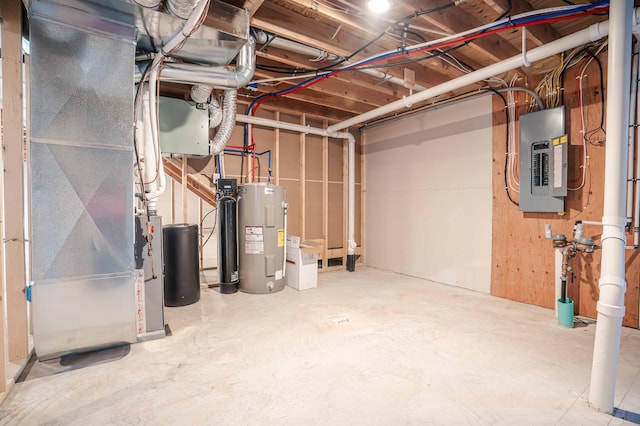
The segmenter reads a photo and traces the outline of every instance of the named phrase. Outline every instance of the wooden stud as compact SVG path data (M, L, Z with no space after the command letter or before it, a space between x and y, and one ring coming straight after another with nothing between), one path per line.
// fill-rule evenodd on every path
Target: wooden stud
M171 224L175 224L176 213L175 198L175 179L171 179L170 193L171 209L171 213L170 222Z
M306 238L306 214L305 210L306 198L305 182L306 172L306 134L300 133L299 139L300 141L300 237L303 242ZM300 125L306 125L306 115L302 114L300 118Z
M25 112L25 120L27 124L25 129L24 144L24 149L26 173L26 188L31 188L31 174L30 137L30 129L29 125L30 121L30 55L24 55L25 73L24 77L26 81L25 90L25 103L26 107ZM30 190L27 190L25 195L27 198L27 204L26 219L27 223L26 246L29 253L31 252L31 212L30 208L31 204L31 195ZM31 312L32 303L28 303L27 305L28 315L28 319L33 318ZM29 320L29 334L33 336L33 321ZM27 280L31 279L31 269L29 265L27 268Z
M274 160L273 167L274 165L275 184L278 185L280 184L280 129L276 128L274 131ZM276 121L280 121L280 112L276 111L274 117Z
M204 250L203 243L203 232L202 228L203 208L203 203L202 198L198 197L198 230L199 248L200 246L199 255L199 260L200 270L203 270L204 266L203 261L203 254Z
M24 183L23 174L24 160L22 118L22 50L21 3L16 0L0 2L0 15L2 19L2 50L4 161L4 198L13 201L5 206L5 252L6 264L11 266L6 269L6 299L8 339L8 361L12 362L26 359L28 355L28 333L26 296L24 212Z
M0 401L1 403L3 394L7 389L7 362L6 358L7 346L7 336L5 332L6 325L5 322L4 296L5 292L4 267L4 244L0 244ZM3 190L4 186L4 175L0 172L0 241L4 241L4 233L3 218L2 214L4 202ZM0 146L4 146L4 137L3 132L0 132ZM3 151L5 150L0 149L0 164L3 164ZM0 108L0 123L2 123L3 115Z
M324 241L323 243L322 264L322 269L326 270L328 266L328 246L329 224L329 175L328 171L329 167L329 156L328 149L329 140L328 136L323 136L322 141L323 146L322 159L322 195L323 199L322 204L322 233ZM328 127L328 120L324 119L322 124L324 129Z
M187 156L183 154L182 157L182 167L181 172L182 170L181 179L182 186L183 216L183 223L188 223L188 199L187 176Z

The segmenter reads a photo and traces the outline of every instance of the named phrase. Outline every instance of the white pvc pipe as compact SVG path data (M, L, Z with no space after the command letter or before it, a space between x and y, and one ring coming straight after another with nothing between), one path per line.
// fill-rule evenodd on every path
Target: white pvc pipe
M638 248L640 244L640 184L636 181L634 181L635 189L633 221L633 247ZM633 135L635 143L635 149L633 153L630 153L629 162L633 164L633 158L636 157L635 172L633 176L636 179L640 178L640 155L634 155L635 153L640 154L640 143L636 140L638 133L637 128L633 128ZM640 123L640 90L637 90L633 95L632 101L635 107L635 112L634 123L636 124ZM640 79L640 54L637 54L635 58L638 62L638 67L636 77ZM636 52L640 52L640 37L636 33ZM635 82L637 88L638 82Z
M282 274L282 278L286 278L286 273L287 251L288 248L287 245L287 214L288 204L284 201L283 200L282 205L284 217L284 248L283 259Z
M347 132L348 150L348 219L347 242L347 255L351 256L355 255L355 250L357 246L354 233L355 219L355 139L353 135Z
M148 109L149 115L149 121L151 128L151 136L154 144L157 148L157 153L154 158L157 162L157 188L153 191L148 192L145 196L150 203L150 210L156 209L155 208L157 198L166 190L166 183L158 133L157 100L156 102L157 90L157 85L161 63L168 53L179 47L181 43L185 40L198 24L202 15L206 12L210 0L201 0L195 8L183 27L167 42L155 57L150 67L149 76L149 105Z
M634 171L634 164L633 160L635 151L635 139L636 127L629 127L628 134L628 159L629 157L627 172L627 204L626 209L627 225L632 224L633 210L633 191L635 182L634 181L635 176ZM638 44L635 45L632 66L630 97L629 120L630 123L635 122L636 114L636 96L638 81L638 67L639 63L638 58Z
M558 305L557 300L561 298L561 280L563 257L562 252L563 248L555 248L554 251L555 275L555 296L554 305L556 318L558 315Z
M338 131L381 116L403 109L408 105L415 104L495 76L523 66L523 56L519 54L510 58L454 79L399 100L390 103L328 127L328 131ZM582 30L526 52L528 61L535 62L584 44L598 40L607 35L608 31L608 22L600 22Z
M355 241L355 139L353 135L347 132L330 132L326 129L317 128L304 125L273 120L253 116L241 115L236 115L236 121L243 123L287 130L308 134L312 134L322 136L327 136L339 139L346 139L348 142L348 205L347 228L347 255L354 256L357 245Z
M626 141L628 134L633 2L626 0L611 0L609 14L611 32L609 36L608 59L609 66L607 84L607 136L605 166L605 178L603 220L601 275L599 282L600 291L597 306L597 320L589 397L590 404L599 411L609 412L613 411L619 357L622 320L625 313L624 296L626 291L625 270L625 222L627 151Z

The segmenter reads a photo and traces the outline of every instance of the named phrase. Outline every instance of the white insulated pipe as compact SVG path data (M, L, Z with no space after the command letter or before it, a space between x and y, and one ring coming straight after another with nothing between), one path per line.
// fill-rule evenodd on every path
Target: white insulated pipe
M599 299L597 303L597 319L589 396L589 403L597 410L610 413L614 407L615 389L619 358L622 321L625 313L624 296L626 291L625 270L625 206L626 202L627 140L628 134L632 28L633 20L633 2L626 0L611 0L609 13L610 27L608 54L607 103L607 142L606 146L602 246L601 276L599 280Z
M523 66L524 62L522 55L517 55L500 62L472 72L404 98L330 126L326 129L331 132L338 131L356 125L405 108L409 105L415 104L449 92L481 81ZM526 52L528 62L535 62L584 44L599 40L608 34L609 25L607 21L595 24L587 28Z
M322 136L326 136L338 139L346 139L348 142L348 206L347 229L347 248L348 266L347 270L353 271L355 259L355 251L357 244L355 241L355 138L351 133L345 132L330 132L326 129L317 128L304 125L273 120L253 116L241 115L237 114L236 117L237 122L273 128L288 130L297 132Z

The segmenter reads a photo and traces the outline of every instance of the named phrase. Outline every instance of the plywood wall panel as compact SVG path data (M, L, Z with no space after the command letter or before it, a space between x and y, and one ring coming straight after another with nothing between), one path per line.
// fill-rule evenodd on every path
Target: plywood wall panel
M328 170L330 182L343 182L343 140L330 138L328 147L329 155L329 166Z
M323 239L322 224L322 182L311 182L307 181L305 184L306 197L305 198L305 214L306 218L305 225L305 235L306 239Z
M327 237L329 249L336 248L343 248L343 230L344 226L343 207L343 184L330 182L328 187L329 195L329 232Z
M281 178L298 179L300 178L300 147L299 134L290 131L280 130L280 170Z
M569 192L566 204L566 214L562 216L550 213L522 213L507 200L504 187L505 129L504 105L498 97L494 97L493 176L493 193L492 282L491 293L497 296L549 308L555 308L555 269L552 243L544 239L544 223L550 224L554 233L563 233L570 239L573 234L573 227L576 220L600 221L603 213L605 143L587 144L588 160L584 187ZM591 254L578 254L568 262L574 270L574 281L568 285L568 296L575 300L575 312L580 315L596 318L596 304L599 296L598 281L600 274L601 250ZM580 112L575 85L576 69L570 69L565 76L565 100L567 121L566 125L570 138L569 176L570 186L580 187L580 169L582 153L580 127ZM627 291L625 297L626 313L622 323L627 326L638 327L638 304L640 265L638 250L627 250L626 255L626 269ZM597 127L601 117L601 93L597 68L593 64L587 71L587 76L583 79L585 116L588 130ZM594 238L596 244L600 244L601 226L585 226L585 234ZM524 97L518 95L519 105L525 105ZM632 241L632 234L627 233L628 244ZM601 60L606 64L606 55L600 55ZM518 113L524 113L525 109L520 107Z
M322 180L322 137L308 134L306 137L305 162L306 169L305 178L308 180L312 180L317 181Z

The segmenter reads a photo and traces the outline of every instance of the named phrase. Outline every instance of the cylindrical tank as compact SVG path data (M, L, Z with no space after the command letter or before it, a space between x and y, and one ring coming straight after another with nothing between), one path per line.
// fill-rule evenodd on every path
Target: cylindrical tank
M217 194L216 194L218 217L218 227L219 231L218 240L218 268L220 280L220 292L224 294L236 293L239 284L237 242L237 201L235 197L237 196L237 181L234 179L219 179L217 182Z
M240 290L247 293L260 294L281 291L284 287L284 256L285 240L284 217L286 205L284 201L285 193L284 187L259 183L252 183L239 186L238 193L238 234L239 256L239 278Z
M200 297L200 288L198 254L198 225L180 224L163 226L163 256L165 268L165 279L164 292L165 306L183 306L197 302Z

